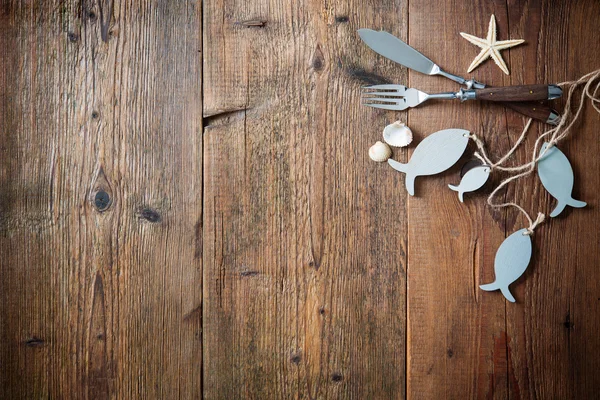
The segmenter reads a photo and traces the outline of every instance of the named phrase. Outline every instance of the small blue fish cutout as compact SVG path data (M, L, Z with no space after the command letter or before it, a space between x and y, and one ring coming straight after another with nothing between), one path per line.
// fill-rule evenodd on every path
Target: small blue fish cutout
M467 173L463 176L459 185L458 186L450 185L447 186L452 190L458 192L458 195L460 202L464 202L463 196L465 192L471 192L476 190L480 188L485 184L489 177L491 169L489 165L481 165L483 166L474 167L467 171Z
M422 140L416 148L411 158L407 164L400 163L392 159L388 160L389 165L393 168L406 174L405 182L408 193L412 196L414 195L414 181L417 176L435 175L448 169L458 161L464 152L468 144L469 138L469 131L461 129L446 129L434 133Z
M496 253L494 271L495 269L495 282L479 286L483 291L493 291L499 289L507 300L511 302L516 302L509 289L509 285L518 279L525 271L529 264L532 253L532 245L530 236L525 234L528 229L522 229L508 236L503 242Z
M556 217L564 210L567 205L577 208L585 207L587 203L572 198L572 191L574 184L574 177L571 165L567 157L555 146L551 146L538 162L537 167L538 175L545 189L559 202L549 216ZM542 154L546 149L549 143L544 143L540 151Z

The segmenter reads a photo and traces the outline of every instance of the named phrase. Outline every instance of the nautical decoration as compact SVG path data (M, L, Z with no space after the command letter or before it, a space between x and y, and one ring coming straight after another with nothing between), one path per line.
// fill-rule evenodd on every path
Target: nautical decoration
M464 152L469 141L469 131L461 129L446 129L434 133L422 140L416 148L411 158L407 164L400 163L392 159L388 160L389 165L393 168L406 174L405 183L408 193L414 197L414 181L417 176L435 175L448 169L458 161Z
M513 206L528 220L529 226L514 233L505 239L497 251L495 261L495 282L479 286L482 290L489 291L500 290L508 301L516 302L508 287L523 274L530 263L532 252L531 236L536 228L545 221L545 215L539 211L535 222L523 207L513 201L503 198L501 203L493 200L506 195L502 189L537 170L544 187L559 202L550 216L558 216L568 204L573 207L585 207L585 202L573 199L572 192L574 180L572 168L568 158L555 146L572 132L574 124L583 114L584 98L589 98L595 110L599 112L600 73L599 69L580 77L577 81L563 82L557 85L560 91L568 89L564 115L554 119L558 114L552 111L544 111L543 115L551 115L546 122L556 124L553 128L542 133L535 142L536 149L543 138L546 142L540 152L534 151L531 159L520 165L504 165L524 140L533 119L539 119L540 110L536 104L532 110L536 114L524 113L532 116L511 149L495 162L488 157L484 141L463 129L448 129L436 132L421 141L406 164L390 159L386 160L391 167L406 174L405 183L408 194L414 195L416 177L441 173L456 163L465 151L469 140L473 140L478 150L474 155L479 161L472 160L465 164L461 171L461 182L457 185L449 185L450 189L458 192L459 201L464 202L464 193L476 190L485 184L492 170L509 173L486 198L488 206L496 210ZM428 75L443 75L470 88L482 89L484 85L473 80L466 80L443 71L430 60L403 42L387 33L364 29L358 32L364 41L378 53L409 68ZM521 44L523 40L496 41L496 27L495 18L492 14L487 39L482 39L461 32L463 37L482 48L481 52L469 68L470 72L490 56L505 73L510 74L500 54L501 50ZM400 88L407 92L404 86L390 84L369 89L385 90L381 93L371 93L381 104L377 103L367 105L385 109L402 110L407 108L397 102ZM413 136L410 130L399 121L384 128L384 140L390 144L402 146L407 140L396 142L396 135L407 139ZM389 157L379 141L372 149L371 157L379 162ZM582 98L574 107L572 99ZM387 89L394 90L393 97ZM580 96L573 94L578 91L582 92ZM393 99L383 98L390 95Z
M480 188L485 184L489 177L491 169L491 167L487 165L481 165L470 169L465 173L461 180L460 184L458 186L450 185L447 186L452 190L458 192L458 195L460 202L463 202L463 196L465 192L471 192L476 190Z
M369 150L369 156L373 161L380 162L384 162L388 160L391 156L392 152L389 146L381 141L377 141Z
M509 289L509 285L518 279L525 271L529 264L532 253L532 246L529 229L522 229L508 236L503 242L496 253L494 271L495 269L495 282L479 286L483 291L489 291L500 290L506 299L511 302L515 302L515 298L511 293Z
M497 36L495 16L493 14L490 19L487 37L484 39L462 32L460 34L461 36L482 49L476 58L472 62L467 71L469 73L490 57L494 60L494 61L505 74L509 76L509 70L500 53L501 50L504 50L518 45L524 43L524 40L514 40L496 41Z
M558 202L555 208L550 214L551 217L556 217L564 210L567 205L577 208L585 207L587 203L572 198L572 191L574 184L574 177L571 165L567 157L555 146L548 148L549 143L544 143L540 151L542 155L537 164L538 175L544 187Z
M400 120L386 126L383 132L383 137L386 143L392 146L399 147L403 147L407 146L411 143L413 139L413 135L411 129L404 124Z

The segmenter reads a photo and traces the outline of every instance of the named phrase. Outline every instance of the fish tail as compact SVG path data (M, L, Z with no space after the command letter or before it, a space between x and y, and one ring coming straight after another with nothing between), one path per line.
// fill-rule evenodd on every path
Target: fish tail
M452 190L458 192L458 195L460 202L463 202L463 192L460 191L459 186L450 185L449 183L448 187Z
M580 201L572 198L568 201L568 205L575 208L581 208L586 206L587 204L586 202Z
M411 196L414 196L414 191L415 179L417 177L411 174L407 174L405 178L406 189Z
M391 167L400 172L407 173L409 164L404 164L390 158L389 160L388 158L388 163Z
M559 201L557 205L554 209L550 214L551 217L555 217L559 215L565 208L567 206L567 202L565 202Z
M514 297L511 293L508 287L508 286L501 287L497 282L498 281L494 281L493 283L482 285L480 285L480 289L481 289L485 291L491 291L500 290L501 292L504 296L509 302L515 302L515 298Z
M499 283L498 285L496 281L493 282L489 284L480 285L480 289L484 290L485 291L494 291L500 289Z
M414 181L416 177L408 174L408 170L409 164L404 164L399 162L392 159L388 159L388 163L391 167L400 172L407 174L405 180L407 190L410 195L414 197Z
M514 303L516 301L514 297L507 286L505 287L501 287L500 289L505 298L510 302Z
M409 168L409 164L404 164L399 162L392 159L388 159L388 164L397 171L402 172L406 174L405 180L406 188L408 192L411 196L414 196L414 183L416 176L412 174L409 174L408 170Z

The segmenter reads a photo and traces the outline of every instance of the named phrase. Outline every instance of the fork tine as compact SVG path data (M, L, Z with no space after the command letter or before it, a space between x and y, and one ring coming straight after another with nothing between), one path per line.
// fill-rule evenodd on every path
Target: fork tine
M363 105L375 108L378 108L388 110L394 110L399 111L397 110L402 110L405 108L403 108L398 105L390 105L371 103L363 103Z
M391 92L393 91L385 92L373 92L363 91L362 93L363 97L368 96L372 96L376 95L383 96L391 96L402 97L402 95L397 92Z
M392 103L401 104L401 103L403 99L393 98L388 98L368 97L363 97L361 98L365 101L377 101L387 103Z
M383 85L378 85L364 86L361 88L366 89L383 89L402 90L406 90L406 87L402 85L394 84L381 84Z

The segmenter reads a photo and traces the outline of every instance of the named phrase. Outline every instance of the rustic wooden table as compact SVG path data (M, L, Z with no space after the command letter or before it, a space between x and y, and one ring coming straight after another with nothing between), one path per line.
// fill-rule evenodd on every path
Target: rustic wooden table
M446 79L415 74L375 54L362 44L355 31L362 26L391 31L454 73L463 74L479 50L458 35L460 31L485 36L490 15L496 14L499 39L524 38L527 43L503 53L512 74L506 77L490 60L473 72L476 79L495 85L569 81L600 67L600 3L595 0L454 1L450 0L329 1L222 0L155 2L123 0L52 2L3 1L0 14L0 399L192 399L400 399L481 398L594 399L600 391L600 345L599 118L589 105L578 129L561 147L570 157L576 177L575 195L590 204L540 226L534 237L534 257L528 271L513 287L518 304L508 304L500 294L479 291L478 284L492 280L494 253L505 236L526 224L522 216L512 210L493 212L483 204L491 185L462 204L446 184L457 182L458 168L417 182L417 197L407 197L403 175L368 159L367 150L380 137L383 126L397 119L408 122L418 141L433 131L450 127L468 128L488 141L493 159L510 148L527 120L502 106L432 102L407 112L387 112L360 107L360 86L392 81L427 91L455 90L457 86ZM533 214L550 211L554 202L533 175L505 193ZM535 139L546 127L536 122L511 163L525 162ZM407 160L414 146L394 153L397 160Z

